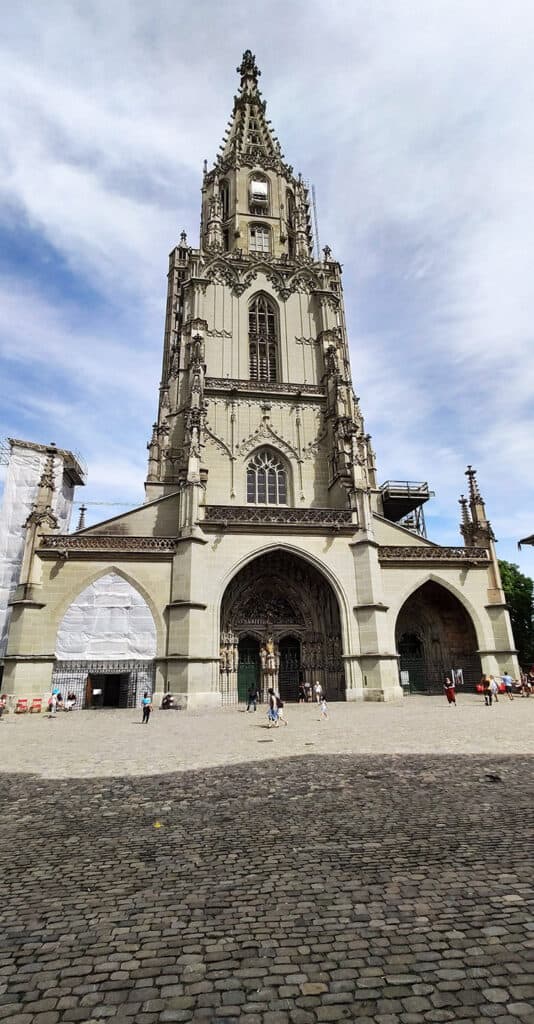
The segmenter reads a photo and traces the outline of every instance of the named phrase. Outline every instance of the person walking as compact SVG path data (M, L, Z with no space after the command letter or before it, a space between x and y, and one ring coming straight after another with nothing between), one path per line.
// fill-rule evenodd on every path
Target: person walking
M452 705L456 706L456 698L455 685L453 681L447 676L443 685L443 688L449 705L454 704Z
M49 719L55 719L58 703L58 695L55 689L51 694L48 706L48 715Z
M490 689L495 703L498 703L498 697L499 687L497 682L494 676L490 674Z
M257 688L255 684L250 684L247 695L247 706L246 711L248 712L252 709L255 713L257 709L258 693Z
M321 719L328 719L328 711L326 698L323 696L320 704L321 712Z
M280 722L286 726L289 724L285 715L284 706L284 702L279 694L276 697L276 702L279 722Z
M505 686L507 694L510 700L513 700L513 679L509 674L507 669L505 669L505 672L502 677L502 681Z
M483 688L484 700L486 706L492 706L492 692L490 684L490 680L489 676L485 675L481 679L481 684Z
M279 725L279 716L277 704L277 698L273 688L268 688L268 709L269 729L271 726L278 727Z
M141 704L143 711L142 724L148 724L152 710L152 698L146 690L141 700Z
M301 682L298 689L298 704L307 702L306 691L303 683Z
M306 680L304 684L305 698L305 702L310 702L312 697L312 688L310 680Z
M321 703L322 695L322 688L321 683L317 680L314 686L314 691L316 703L319 704Z

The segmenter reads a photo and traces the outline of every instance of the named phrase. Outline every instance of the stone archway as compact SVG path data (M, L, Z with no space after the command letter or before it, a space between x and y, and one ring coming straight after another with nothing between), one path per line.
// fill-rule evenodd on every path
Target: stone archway
M330 700L343 700L345 695L340 614L338 602L331 585L319 570L292 552L276 549L258 556L239 571L226 587L221 606L220 685L223 703L231 703L243 698L238 689L238 679L244 678L243 668L239 670L240 652L250 651L252 639L259 645L259 675L260 691L264 699L269 686L273 686L285 699L296 700L299 682L319 680Z
M122 576L112 571L99 577L83 589L68 607L58 627L55 652L57 660L54 667L52 681L65 695L69 692L76 695L76 707L106 706L113 707L134 707L143 691L153 691L156 648L157 644L156 626L150 609L141 594Z
M397 650L400 658L400 670L409 672L410 689L422 692L441 692L445 675L449 675L453 669L462 669L465 688L473 691L481 675L481 663L477 650L478 646L475 628L469 615L462 603L447 589L434 581L427 581L407 598L398 615L395 634Z

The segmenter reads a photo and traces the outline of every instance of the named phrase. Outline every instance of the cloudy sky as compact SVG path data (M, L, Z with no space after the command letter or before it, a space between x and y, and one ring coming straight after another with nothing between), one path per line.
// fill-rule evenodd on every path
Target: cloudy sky
M4 8L0 54L0 346L2 392L0 433L80 450L89 465L88 501L135 502L142 500L147 441L156 412L166 288L167 255L185 226L191 243L197 243L202 161L216 156L238 83L235 69L245 48L252 48L262 71L261 88L286 157L316 187L321 241L342 261L355 386L376 448L381 478L427 480L437 495L427 509L428 533L440 543L458 543L458 502L468 461L478 468L480 485L499 541L499 553L534 575L534 549L516 550L517 539L534 532L534 358L531 351L534 328L534 130L533 5L527 0L490 5L482 0L269 0L150 0L21 0ZM121 509L91 507L91 522Z

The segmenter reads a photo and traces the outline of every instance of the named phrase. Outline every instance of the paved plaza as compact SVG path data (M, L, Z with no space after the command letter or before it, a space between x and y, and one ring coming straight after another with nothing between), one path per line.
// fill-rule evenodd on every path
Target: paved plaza
M15 1024L118 1021L140 1024L171 1021L204 1021L216 1024L312 1024L325 1021L401 1024L534 1021L533 780L531 750L534 701L522 699L487 710L476 697L465 697L459 709L448 708L443 699L420 697L396 705L332 706L330 720L321 723L315 707L289 707L289 727L267 731L263 712L248 715L238 710L206 715L155 712L148 727L139 726L139 712L82 712L49 719L8 716L0 723L2 806L0 821L0 1021Z

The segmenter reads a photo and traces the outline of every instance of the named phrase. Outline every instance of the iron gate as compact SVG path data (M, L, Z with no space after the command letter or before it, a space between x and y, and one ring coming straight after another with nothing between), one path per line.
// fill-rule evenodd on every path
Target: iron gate
M155 677L155 663L151 661L59 661L55 663L52 676L52 686L59 688L64 699L69 691L76 696L76 709L87 707L86 698L88 678L101 676L118 675L122 677L120 681L118 707L123 708L133 708L138 705L142 694L146 691L153 694Z

